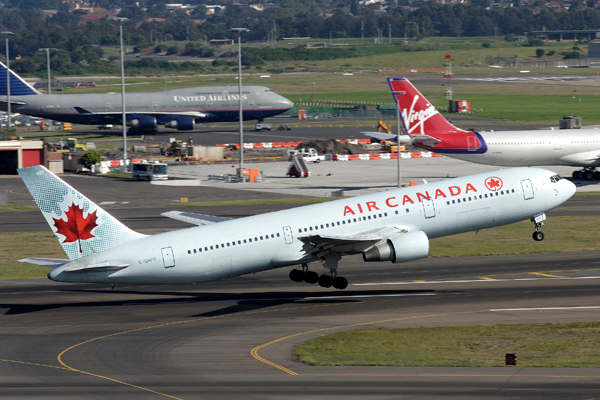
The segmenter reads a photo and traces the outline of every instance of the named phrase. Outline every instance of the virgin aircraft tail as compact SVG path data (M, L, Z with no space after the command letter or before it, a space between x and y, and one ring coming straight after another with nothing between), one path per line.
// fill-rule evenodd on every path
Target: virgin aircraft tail
M15 96L34 95L38 95L42 93L40 93L11 70L10 71L10 94ZM6 73L7 69L5 65L0 62L0 96L7 96L7 86Z
M18 172L54 233L61 244L69 259L73 260L142 238L146 236L130 229L48 170L42 166L34 166L26 168L19 169ZM33 259L39 262L24 260L25 261L48 266L57 266L41 262L41 259Z
M400 108L402 122L407 133L412 136L421 135L429 135L439 133L466 132L449 123L425 97L405 78L388 78L388 82L392 93L397 104Z

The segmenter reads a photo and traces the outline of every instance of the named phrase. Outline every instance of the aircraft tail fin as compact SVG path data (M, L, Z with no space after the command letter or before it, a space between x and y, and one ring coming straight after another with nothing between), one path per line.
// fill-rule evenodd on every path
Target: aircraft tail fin
M10 89L11 95L17 96L32 95L38 95L42 94L34 88L11 70L10 71ZM0 96L7 96L7 84L6 73L7 69L5 65L0 61Z
M58 239L70 260L73 260L142 238L146 236L130 229L48 170L42 166L34 166L17 170L43 215Z
M401 118L407 133L412 136L417 135L430 135L436 131L441 133L464 132L447 121L427 99L405 78L388 78L388 82L392 93L397 104L400 108Z

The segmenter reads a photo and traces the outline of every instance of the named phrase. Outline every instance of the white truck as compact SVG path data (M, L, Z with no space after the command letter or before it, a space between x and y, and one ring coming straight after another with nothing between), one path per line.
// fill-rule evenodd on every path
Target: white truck
M319 163L324 157L318 155L316 149L312 148L303 148L305 149L292 150L288 150L287 155L287 160L291 161L294 155L301 155L306 163L311 162L315 163Z

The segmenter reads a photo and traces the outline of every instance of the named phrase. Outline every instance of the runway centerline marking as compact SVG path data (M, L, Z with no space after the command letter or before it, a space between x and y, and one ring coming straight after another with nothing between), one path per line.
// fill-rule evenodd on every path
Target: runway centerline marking
M600 306L574 306L570 307L545 307L523 308L501 309L490 309L489 311L493 312L508 311L533 311L556 310L566 310L589 309L600 309Z
M600 279L600 276L569 277L560 276L538 273L527 273L534 275L540 275L540 278L529 277L531 278L498 278L500 279L485 277L480 277L480 279L468 279L446 280L420 281L381 282L361 283L351 284L354 286L371 286L394 285L428 284L451 283L470 283L493 282L527 281L546 280L571 280L594 279Z

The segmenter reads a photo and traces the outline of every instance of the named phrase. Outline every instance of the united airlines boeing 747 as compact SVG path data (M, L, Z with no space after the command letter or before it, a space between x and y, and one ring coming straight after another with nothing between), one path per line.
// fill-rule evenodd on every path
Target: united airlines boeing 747
M446 180L238 219L230 219L190 213L170 212L169 216L199 225L192 228L148 236L132 231L97 205L43 167L20 168L19 173L67 255L69 259L26 258L20 261L49 266L55 269L47 275L51 280L65 282L92 282L112 284L179 284L203 282L291 266L290 279L342 290L348 286L347 280L338 274L338 262L346 255L361 254L366 262L387 261L401 263L428 257L429 239L454 234L508 224L527 219L534 223L533 239L540 241L545 237L539 229L546 217L546 212L562 204L575 193L575 185L550 171L536 168L519 168L502 170ZM308 267L313 262L325 271L320 274Z
M125 93L126 125L138 131L155 132L158 125L179 130L193 130L196 123L231 122L239 120L239 91L237 87L223 86L210 86L171 90L154 93ZM27 115L71 123L93 125L122 124L122 103L120 94L71 94L43 95L27 83L22 78L10 71L11 111ZM243 120L260 120L280 114L292 108L294 103L263 86L242 86L242 93ZM6 79L0 79L0 109L7 110L7 90ZM0 62L0 77L6 77L6 66Z

